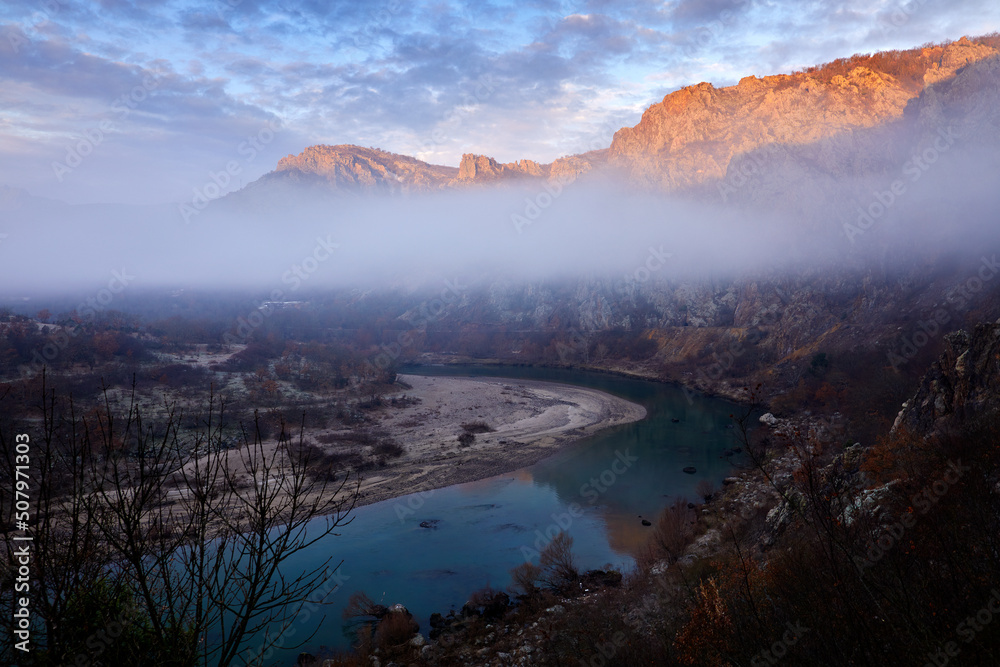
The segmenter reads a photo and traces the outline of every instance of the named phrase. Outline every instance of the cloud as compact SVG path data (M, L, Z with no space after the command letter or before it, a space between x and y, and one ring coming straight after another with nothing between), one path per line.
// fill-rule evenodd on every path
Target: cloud
M674 5L669 15L671 21L678 27L698 27L714 21L723 21L730 16L736 16L746 11L751 6L752 0L683 0Z
M0 6L0 100L5 111L0 131L0 182L29 188L33 193L76 201L135 201L140 194L162 200L181 200L217 166L233 158L234 147L263 124L278 118L284 131L246 172L248 180L267 172L278 157L314 143L358 143L455 165L464 152L488 153L504 160L524 158L546 161L606 142L617 127L636 123L643 109L677 87L705 80L724 86L747 74L768 74L827 61L856 52L901 47L988 31L1000 24L1000 7L986 0L951 3L904 3L905 20L899 19L900 3L851 1L806 3L721 0L622 3L605 0L529 2L322 2L318 0L178 0L167 3L112 1L84 3L10 1ZM52 177L52 165L83 132L107 119L115 121L114 136L67 180ZM158 87L125 118L117 118L110 105L153 73Z
M781 205L739 207L630 192L613 183L586 177L560 188L533 183L502 189L472 189L405 197L316 197L316 190L292 190L260 202L239 195L214 203L185 225L176 207L66 206L56 209L42 202L5 214L7 221L2 282L7 295L101 286L115 270L136 276L135 288L189 287L215 289L238 287L289 293L299 286L312 289L416 284L454 278L527 281L591 278L627 283L698 278L728 279L738 275L775 275L785 270L822 273L836 268L873 266L880 271L953 253L976 260L997 248L996 215L1000 202L990 175L996 173L996 151L981 151L982 140L971 138L945 153L915 188L883 207L872 224L845 237L846 224L858 220L856 195L889 189L885 173L835 179L808 169L783 183L777 202L796 201L794 212L780 213ZM896 149L905 154L921 141L904 136Z

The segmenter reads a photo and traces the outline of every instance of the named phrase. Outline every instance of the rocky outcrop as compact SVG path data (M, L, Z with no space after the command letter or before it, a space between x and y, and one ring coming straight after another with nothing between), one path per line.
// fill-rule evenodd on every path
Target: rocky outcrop
M540 164L531 160L523 160L501 164L493 158L483 155L465 154L462 158L455 184L477 184L513 181L526 178L549 179L558 179L563 183L569 183L582 175L602 168L606 165L607 149L559 158L550 164Z
M280 160L275 170L250 186L254 190L261 190L260 186L295 185L317 186L326 192L359 194L364 193L407 193L428 192L472 185L512 183L533 179L559 178L564 183L571 182L581 175L603 166L606 150L561 158L550 164L542 164L526 159L503 164L486 155L464 154L458 168L430 164L413 158L376 149L349 145L318 145L307 148L297 155L289 155Z
M544 177L548 176L549 166L541 166L536 162L527 159L510 163L500 164L493 158L482 155L464 154L460 163L457 181L463 183L476 182L474 183L490 182L502 179L522 177Z
M925 48L921 50L921 56L930 61L930 67L924 74L923 78L924 84L928 86L951 78L963 67L996 54L996 50L984 45L973 42L967 37L963 37L959 40L943 47L937 47Z
M980 415L987 414L1000 408L1000 321L994 324L980 324L970 333L957 331L947 336L948 346L938 361L930 367L914 397L906 402L896 419L893 428L928 434L946 431Z
M580 176L590 172L605 169L607 162L608 149L602 149L576 155L560 158L554 161L550 166L550 177L557 179L564 183L573 181Z
M275 171L264 178L321 181L330 188L355 192L372 191L427 191L439 189L448 185L457 175L456 168L430 164L413 158L371 148L364 148L352 145L320 145L307 148L298 155L290 155L280 160Z
M735 158L768 148L823 145L826 140L887 124L902 117L908 103L927 85L951 79L962 67L997 54L997 49L964 39L945 46L905 52L891 61L857 57L789 75L744 78L735 86L718 89L707 83L684 87L647 109L638 125L620 130L615 135L608 156L609 165L625 171L630 181L641 187L659 190L682 190L713 179L723 179ZM898 76L877 68L897 71Z
M1000 54L994 53L964 66L956 76L939 79L937 83L923 90L919 96L911 102L906 111L925 137L934 135L941 126L951 126L956 134L994 154L1000 142L1000 115L997 111L1000 100ZM969 48L968 56L983 54L982 50Z

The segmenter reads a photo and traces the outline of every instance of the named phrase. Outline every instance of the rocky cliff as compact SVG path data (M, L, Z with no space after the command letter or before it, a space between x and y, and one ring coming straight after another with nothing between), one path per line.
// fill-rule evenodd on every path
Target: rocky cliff
M331 188L356 192L365 191L377 191L392 192L402 190L426 191L439 189L446 186L457 176L458 170L452 167L433 165L413 158L376 149L349 145L319 145L306 148L298 156L289 155L279 161L275 172L264 177L279 180L290 180L321 181Z
M929 85L949 80L965 66L998 54L996 48L964 38L948 45L873 56L857 56L794 74L744 78L735 86L718 89L705 82L669 94L661 102L648 108L636 127L620 129L615 135L609 151L609 164L624 171L632 182L641 187L668 191L688 188L712 179L723 179L735 158L771 146L812 146L834 136L840 137L901 119L908 103Z
M1000 320L996 324L978 324L971 333L961 330L948 335L946 348L940 359L931 365L915 395L904 404L893 426L894 430L902 428L918 433L932 433L944 431L961 425L969 419L992 412L1000 408Z
M541 177L545 175L542 166L532 160L522 160L512 163L500 164L494 159L483 155L463 154L457 179L463 182L486 182L506 178L516 178L522 176ZM549 171L546 167L545 172Z
M472 186L522 182L526 179L540 179L558 178L568 182L583 174L605 166L607 149L560 158L551 163L542 164L526 159L503 164L488 155L463 154L459 168L432 164L410 157L376 149L346 144L336 146L322 145L308 147L297 155L289 155L279 161L277 168L254 184L258 186L282 184L316 185L329 191L347 193L416 193Z
M932 88L942 90L970 65L999 55L1000 40L990 37L971 40L965 37L953 43L904 51L855 56L791 74L743 78L737 85L718 89L704 82L677 90L646 110L637 126L619 129L608 149L560 158L546 165L527 159L502 163L489 156L465 153L458 168L431 164L409 157L354 145L314 146L280 160L275 171L260 180L270 182L319 183L340 192L414 192L557 177L568 181L591 171L614 171L638 188L659 191L693 190L707 183L726 182L751 155L757 165L769 161L778 173L790 159L798 169L814 169L837 177L877 167L885 161L886 136L870 133L901 119L908 106Z

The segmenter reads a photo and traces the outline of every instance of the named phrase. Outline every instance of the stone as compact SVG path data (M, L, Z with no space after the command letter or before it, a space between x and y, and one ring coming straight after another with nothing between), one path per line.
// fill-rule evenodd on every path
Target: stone
M775 426L778 421L776 417L770 412L764 414L759 417L759 422L768 426Z

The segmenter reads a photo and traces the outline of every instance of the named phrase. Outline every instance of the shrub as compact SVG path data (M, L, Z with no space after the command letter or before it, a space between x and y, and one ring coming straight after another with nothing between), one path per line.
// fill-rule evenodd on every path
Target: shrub
M703 499L705 503L708 503L711 499L715 492L715 486L709 479L702 479L696 484L695 491L699 497Z
M285 445L290 455L296 463L303 466L314 479L332 481L340 480L340 474L348 468L361 469L365 463L364 458L358 450L354 448L327 451L309 442L293 442Z
M664 509L657 522L655 530L643 559L650 565L661 560L666 560L670 563L676 562L690 543L693 536L693 528L694 514L688 507L688 501L683 498L677 498L672 505Z
M153 380L173 388L204 384L208 375L208 371L203 367L184 364L172 364L152 370L149 375Z
M530 562L526 562L517 566L511 570L511 575L512 581L508 589L516 595L529 598L538 593L538 584L543 570L538 566Z
M408 612L391 611L384 616L375 627L374 641L376 648L383 651L402 646L419 630L419 626Z
M571 585L576 583L579 578L579 573L572 552L573 538L564 532L560 532L540 553L541 581L552 590L565 594L571 590Z
M406 451L400 445L395 442L390 440L386 440L375 445L373 449L373 454L378 457L391 458L397 458L403 455Z
M461 426L465 433L473 434L494 432L495 430L486 423L482 421L463 423Z
M495 620L503 617L510 605L510 598L506 593L493 589L489 585L472 593L468 601L463 607L463 612L471 612L488 620Z

